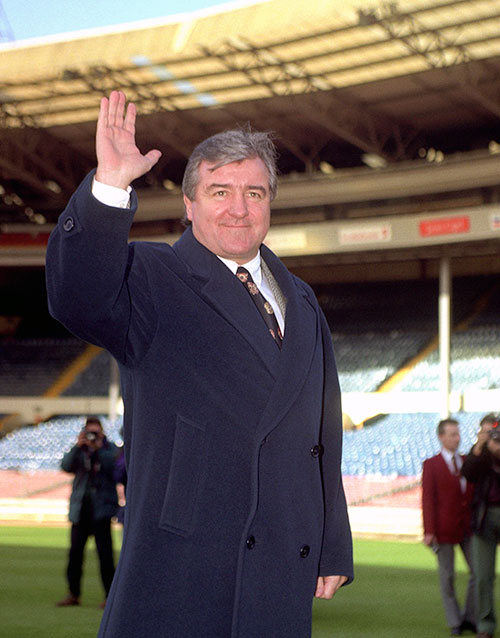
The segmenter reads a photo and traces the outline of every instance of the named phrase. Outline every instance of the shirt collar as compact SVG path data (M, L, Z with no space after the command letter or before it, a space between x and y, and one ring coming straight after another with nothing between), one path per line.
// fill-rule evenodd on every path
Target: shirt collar
M441 453L443 457L448 463L452 463L453 458L454 456L457 460L458 455L458 451L454 453L444 448L442 448Z
M249 271L252 278L257 287L260 287L262 280L261 259L260 250L253 259L246 263L241 266L245 267ZM221 257L217 255L218 258L236 275L237 268L241 265L232 260L227 259Z

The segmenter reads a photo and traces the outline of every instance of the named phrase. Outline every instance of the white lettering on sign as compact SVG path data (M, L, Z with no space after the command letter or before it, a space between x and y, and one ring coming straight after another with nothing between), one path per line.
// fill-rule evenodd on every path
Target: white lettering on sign
M307 246L307 236L305 231L299 229L293 230L274 228L270 230L270 231L264 243L272 250L277 253L288 250L304 250Z
M387 242L392 239L392 229L390 224L384 223L384 224L348 227L341 228L339 231L339 243L343 245L363 243L374 243Z

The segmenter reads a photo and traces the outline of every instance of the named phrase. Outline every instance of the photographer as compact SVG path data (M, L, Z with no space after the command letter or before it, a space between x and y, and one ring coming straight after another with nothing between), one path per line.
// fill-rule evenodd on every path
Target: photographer
M71 531L71 544L67 569L67 576L69 588L69 595L55 605L62 607L79 605L82 571L85 546L89 536L94 535L99 558L102 583L107 597L115 571L111 533L111 519L116 513L118 503L114 473L114 469L117 447L106 439L99 418L89 417L79 435L76 443L71 450L64 455L61 464L62 470L75 475L70 499L69 518L72 524Z
M480 429L477 441L464 461L462 473L466 479L474 484L474 490L472 508L472 525L474 534L472 540L472 558L476 581L476 609L478 638L492 638L496 625L493 594L494 590L496 549L500 539L500 430L498 416L489 413L480 421Z

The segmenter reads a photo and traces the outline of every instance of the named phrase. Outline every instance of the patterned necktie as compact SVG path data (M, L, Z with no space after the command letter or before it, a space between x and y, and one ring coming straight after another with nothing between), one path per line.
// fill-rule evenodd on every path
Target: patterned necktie
M277 320L271 304L265 299L254 282L249 272L246 268L240 266L237 269L236 275L246 288L265 322L273 339L280 349L281 347L283 337Z

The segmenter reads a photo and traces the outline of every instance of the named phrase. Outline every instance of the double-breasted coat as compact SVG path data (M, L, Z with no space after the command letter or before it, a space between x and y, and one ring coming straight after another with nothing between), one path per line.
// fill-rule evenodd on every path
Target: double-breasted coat
M109 207L92 198L90 174L74 194L50 238L47 254L47 282L50 312L79 337L108 349L119 363L125 411L124 432L128 476L127 501L122 552L100 628L101 638L303 638L310 636L312 600L318 575L342 574L352 578L351 538L340 471L342 438L340 396L330 333L311 288L290 273L272 252L262 245L261 254L286 300L286 322L282 351L277 348L246 290L226 266L187 230L175 245L142 242L128 244L128 233L138 201L133 191L130 211Z

